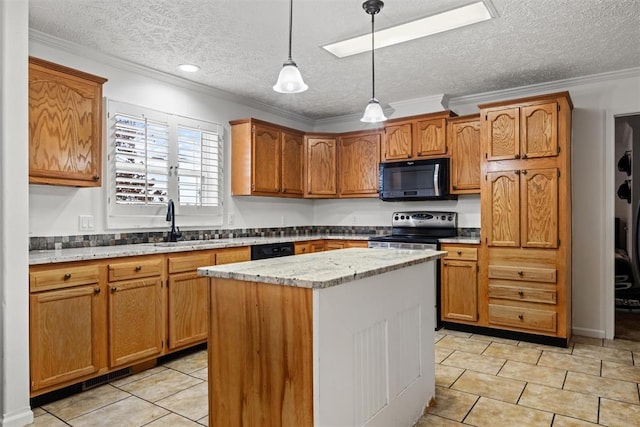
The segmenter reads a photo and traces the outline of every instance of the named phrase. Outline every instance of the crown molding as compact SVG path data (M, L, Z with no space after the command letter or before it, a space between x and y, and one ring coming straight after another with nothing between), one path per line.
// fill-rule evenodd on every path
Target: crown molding
M310 127L314 127L315 121L307 117L282 108L244 97L203 84L164 72L107 54L33 29L29 29L29 40L56 49L104 63L122 70L135 73L183 88L225 100L270 113L290 120L294 120Z
M450 96L446 94L438 94L416 98L394 102L390 102L389 105L398 113L402 114L402 116L406 116L440 111L447 110L450 98Z
M584 76L565 79L512 88L470 95L456 97L452 97L449 101L449 105L454 105L481 104L503 99L517 98L529 96L538 93L552 92L566 90L571 87L576 86L613 80L627 78L640 77L640 67L626 69Z

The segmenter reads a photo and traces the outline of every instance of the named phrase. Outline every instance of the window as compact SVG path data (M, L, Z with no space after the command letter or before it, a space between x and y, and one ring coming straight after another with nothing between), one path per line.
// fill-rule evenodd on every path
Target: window
M222 127L217 124L173 115L115 101L108 100L109 143L108 160L109 172L108 219L107 224L108 228L125 227L143 227L152 228L165 225L164 217L169 199L173 199L176 207L176 215L182 218L183 225L220 225L222 221Z

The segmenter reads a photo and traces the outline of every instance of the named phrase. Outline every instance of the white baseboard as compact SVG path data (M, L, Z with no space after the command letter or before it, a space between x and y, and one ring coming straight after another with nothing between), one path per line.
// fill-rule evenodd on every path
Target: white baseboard
M605 338L605 331L603 330L585 328L575 327L576 326L572 327L572 334L582 336L594 338Z
M0 426L5 427L22 427L32 423L34 419L33 413L29 407L14 413L4 414L0 419Z

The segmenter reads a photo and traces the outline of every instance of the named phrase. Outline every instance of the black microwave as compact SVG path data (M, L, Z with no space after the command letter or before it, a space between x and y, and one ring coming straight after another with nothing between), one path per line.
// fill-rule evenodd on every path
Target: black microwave
M386 201L395 201L456 199L458 197L449 194L449 158L443 158L430 159L410 161L379 163L379 199Z

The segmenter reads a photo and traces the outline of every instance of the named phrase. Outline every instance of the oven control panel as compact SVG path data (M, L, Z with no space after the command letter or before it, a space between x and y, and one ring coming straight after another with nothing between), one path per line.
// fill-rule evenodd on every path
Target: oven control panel
M407 211L405 212L394 212L392 215L392 227L434 228L457 228L457 212L415 211Z

